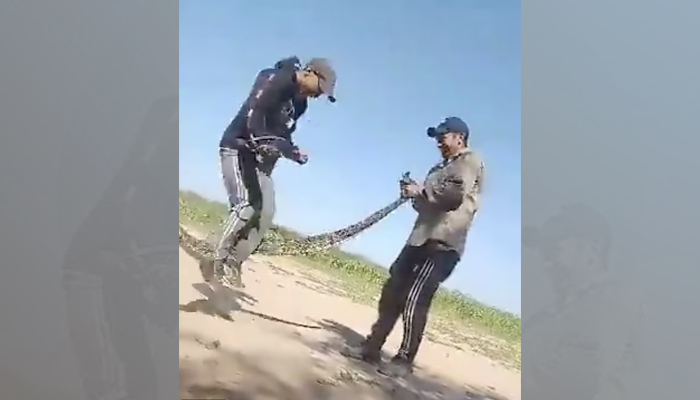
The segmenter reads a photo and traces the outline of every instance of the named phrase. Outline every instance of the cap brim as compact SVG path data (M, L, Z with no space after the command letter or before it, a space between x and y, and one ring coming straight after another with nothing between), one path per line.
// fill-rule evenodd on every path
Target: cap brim
M436 138L440 136L442 133L438 128L434 127L431 127L427 129L427 135L432 138Z

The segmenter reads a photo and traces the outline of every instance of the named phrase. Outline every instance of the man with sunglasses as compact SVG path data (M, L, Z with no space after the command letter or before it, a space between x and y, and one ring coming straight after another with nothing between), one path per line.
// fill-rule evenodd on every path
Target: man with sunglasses
M336 75L328 60L323 58L312 58L303 68L297 56L278 61L273 68L262 70L258 75L249 96L224 132L220 144L220 165L230 207L229 217L225 222L222 234L213 259L202 260L200 268L206 281L210 283L213 279L228 287L242 287L241 265L257 248L266 232L271 226L275 210L273 185L271 174L280 157L291 159L301 165L305 164L309 158L293 143L292 136L296 129L298 119L306 112L309 98L317 98L325 94L332 103L336 101L334 94Z
M465 122L455 117L449 117L437 126L427 130L428 136L436 140L443 159L429 171L424 182L401 182L401 195L411 199L418 216L406 244L390 268L390 277L384 284L378 306L378 317L365 341L359 347L344 349L343 354L349 357L373 363L381 362L381 350L399 317L403 314L403 339L398 352L389 363L380 367L379 372L392 377L400 377L412 372L414 361L421 343L431 302L440 285L450 276L463 254L468 232L478 208L484 173L484 165L480 156L467 145L469 130Z

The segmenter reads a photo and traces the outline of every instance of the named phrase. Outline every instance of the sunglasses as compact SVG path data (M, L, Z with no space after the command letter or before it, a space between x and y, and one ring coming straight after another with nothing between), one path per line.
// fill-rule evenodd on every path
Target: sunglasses
M455 137L453 136L461 137L465 137L463 135L459 133L449 132L443 132L445 133L440 133L434 138L436 142L440 144L445 142L448 138L449 137Z

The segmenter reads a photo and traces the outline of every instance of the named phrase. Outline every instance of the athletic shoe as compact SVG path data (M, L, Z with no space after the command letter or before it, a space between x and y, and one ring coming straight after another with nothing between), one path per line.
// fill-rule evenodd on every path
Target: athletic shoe
M214 268L217 281L226 287L231 288L240 288L244 287L242 280L242 273L240 263L234 262L226 263L222 261L216 261Z
M361 346L349 346L343 349L340 353L344 356L349 358L366 362L372 364L377 364L381 362L381 356L380 352L375 352L367 350L364 346L360 345Z
M390 362L378 368L378 372L383 375L392 378L402 378L407 376L413 373L413 365L403 358L399 357L394 357Z

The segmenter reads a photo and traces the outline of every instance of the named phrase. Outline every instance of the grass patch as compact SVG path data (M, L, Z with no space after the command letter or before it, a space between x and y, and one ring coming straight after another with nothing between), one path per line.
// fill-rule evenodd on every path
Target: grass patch
M500 361L513 368L520 369L521 343L521 321L518 316L483 304L464 294L454 290L440 289L433 302L431 326L449 341L468 344L473 350ZM355 300L364 303L373 303L388 275L387 269L372 262L364 257L337 249L333 249L328 252L314 254L307 257L295 257L297 262L307 267L325 272L338 279L344 291ZM216 232L226 216L227 208L224 204L206 199L196 193L185 191L179 191L180 222L210 232ZM276 225L268 234L265 240L276 241L289 241L301 237L296 231Z

